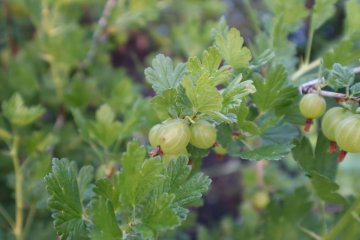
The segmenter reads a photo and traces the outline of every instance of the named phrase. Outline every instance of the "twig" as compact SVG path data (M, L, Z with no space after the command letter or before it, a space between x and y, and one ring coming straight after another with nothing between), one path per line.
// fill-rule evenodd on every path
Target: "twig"
M352 204L350 208L346 211L338 221L331 229L328 233L324 235L322 239L325 240L334 240L340 233L345 228L353 221L353 212L358 212L360 208L360 197L358 197Z
M53 131L54 133L60 131L60 129L62 129L65 123L65 108L62 106L61 106L58 113L56 120L54 124ZM55 146L54 144L53 144L48 147L47 152L51 155L53 154Z
M12 218L3 206L0 203L0 213L6 221L10 226L12 228L14 228L15 224L13 219Z
M261 161L257 161L255 165L256 177L256 181L257 185L259 188L263 188L265 187L264 180L264 169L266 165L266 161L264 160L259 160Z
M92 45L87 54L85 58L80 64L78 68L78 72L81 72L90 64L94 57L95 57L98 43L105 41L107 37L103 35L103 33L108 24L107 20L113 7L117 4L117 0L107 0L104 9L100 18L98 21L98 27L96 31L94 32L93 36Z
M11 145L10 154L13 162L15 177L15 203L16 207L15 211L16 213L15 220L15 224L13 230L15 237L16 240L22 240L23 238L23 214L24 206L23 185L24 181L23 174L21 169L21 165L20 160L18 156L19 145L20 143L20 139L18 135L15 135L13 141Z
M303 232L309 236L313 239L317 240L321 240L321 236L320 236L312 231L299 225L298 228Z
M352 97L347 97L346 94L339 93L335 92L320 90L322 91L317 91L316 88L316 86L325 82L325 80L322 76L322 78L318 78L305 83L299 86L299 91L302 95L304 93L319 92L320 95L327 97L335 98L340 99L350 99L359 103L360 103L360 97L356 97L350 96ZM360 67L357 67L353 69L353 72L356 74L360 74Z
M36 211L36 206L32 205L31 205L29 209L28 215L25 222L24 231L24 236L27 236L28 233L32 224Z
M357 212L352 212L351 214L354 219L359 223L360 223L360 219L359 214L355 213Z
M298 70L292 74L291 79L293 81L294 81L304 74L312 70L317 67L321 64L321 59L317 59L308 64L302 64Z

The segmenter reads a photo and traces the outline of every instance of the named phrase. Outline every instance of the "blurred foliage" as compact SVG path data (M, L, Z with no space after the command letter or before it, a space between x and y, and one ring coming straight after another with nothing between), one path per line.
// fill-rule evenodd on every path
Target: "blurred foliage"
M329 142L323 137L316 123L309 134L302 133L298 127L305 121L298 111L298 85L311 79L325 76L326 86L338 91L359 95L359 80L351 71L360 58L359 0L340 1L268 0L261 1L173 0L115 1L106 17L102 10L112 1L78 0L2 0L0 4L0 192L0 239L54 239L59 235L63 239L126 239L311 239L322 236L326 239L357 239L359 232L358 186L360 154L349 154L340 166L327 150ZM151 126L170 117L204 118L217 125L218 139L213 152L188 146L192 165L191 172L185 156L165 164L160 158L147 158L146 149L138 144L147 145L147 132ZM201 197L208 189L210 181L200 170L208 174L213 181L203 207L197 210L187 207L201 205ZM76 160L55 160L51 163L52 157ZM333 235L334 224L340 230ZM53 220L47 204L53 211Z

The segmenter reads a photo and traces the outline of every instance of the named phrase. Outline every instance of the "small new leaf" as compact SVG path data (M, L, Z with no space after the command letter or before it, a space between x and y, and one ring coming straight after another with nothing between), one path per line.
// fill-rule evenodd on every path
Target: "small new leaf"
M191 103L194 114L195 113L199 112L204 113L213 112L217 112L221 111L223 98L216 88L212 86L207 84L207 82L203 84L200 80L196 85L189 79L183 79L182 86L184 87L186 94L188 98Z
M240 74L240 76L236 78L232 81L230 83L224 90L222 93L223 99L223 112L227 113L232 109L240 106L240 105L244 99L248 95L256 92L256 89L251 80L249 80L242 82L242 77Z
M223 66L219 69L222 59L221 55L217 47L210 47L209 49L204 51L201 60L197 57L193 57L189 59L188 65L189 75L192 79L196 80L201 78L204 74L208 76L211 83L211 85L215 86L226 82L231 75L232 74L231 67L227 65Z
M338 1L336 0L316 0L312 10L312 14L311 18L312 18L311 22L314 30L318 29L320 27L334 14L336 9L334 5Z
M360 96L360 83L358 82L351 86L350 91L351 89L351 94L354 96Z
M88 133L90 138L94 140L107 147L111 145L121 135L122 125L120 122L115 120L115 115L112 109L107 104L103 104L96 112L96 121L90 122L87 128Z
M35 121L43 115L45 111L45 109L40 106L28 107L25 106L22 98L19 93L15 93L10 99L2 104L2 109L5 117L9 119L10 122L14 125L19 126L23 126L28 125Z
M326 77L326 83L330 86L335 90L337 90L341 88L347 87L353 84L355 77L355 73L350 69L337 63L333 65L333 67L328 73Z
M65 159L54 159L52 165L52 170L45 178L46 189L50 197L47 203L53 212L54 224L58 234L62 236L63 239L74 240L88 239L85 220L83 218L83 209L80 197L79 187L77 177L77 170L75 162L70 162Z
M235 28L231 28L225 35L218 33L215 38L215 44L219 49L221 54L227 63L236 69L243 68L247 67L251 58L251 54L249 48L243 47L244 39L240 36L240 32Z
M164 90L178 87L183 77L186 72L186 64L180 63L174 68L172 60L168 57L167 57L159 53L152 62L152 67L145 68L145 76L147 81L151 84L157 95L160 95Z

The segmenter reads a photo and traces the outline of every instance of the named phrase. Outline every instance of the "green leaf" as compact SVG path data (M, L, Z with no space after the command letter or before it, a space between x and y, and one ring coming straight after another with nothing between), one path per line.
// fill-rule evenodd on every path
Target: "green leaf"
M308 14L308 12L305 6L305 1L303 0L289 0L285 1L279 0L267 0L265 1L269 9L274 13L275 17L277 17L281 16L282 20L283 21L285 25L290 26L287 28L294 29L295 25L299 24L300 21L305 18Z
M124 112L124 119L122 123L122 126L121 131L118 135L119 139L123 139L131 136L140 128L144 126L147 126L149 119L150 111L152 110L149 103L150 102L145 99L139 99L137 100L131 104L131 107Z
M330 143L322 133L320 132L318 136L316 147L314 152L308 139L304 137L299 141L295 141L296 146L292 151L293 157L304 170L309 174L312 172L316 172L329 178L334 179L336 174L337 168L337 158L336 154L332 154L328 151Z
M17 93L15 93L10 99L2 104L2 108L4 116L9 119L10 122L14 125L19 126L23 126L28 125L40 118L44 113L45 109L40 106L29 107L29 108L24 105L24 102L21 96Z
M182 63L179 64L174 68L172 60L168 57L167 57L159 53L152 62L152 67L145 68L145 74L146 80L150 83L157 94L160 95L164 90L178 87L183 77L186 72L186 64Z
M360 57L360 49L355 45L356 40L348 39L350 40L343 40L338 43L335 47L330 49L323 57L324 66L327 68L332 68L333 64L338 63L343 65L347 65L356 62Z
M224 57L225 61L235 69L248 67L249 62L251 59L251 54L249 48L243 47L244 39L240 36L240 32L234 28L232 28L224 35L218 32L215 38L215 44L219 49L222 56Z
M166 170L166 177L164 183L164 191L172 193L176 196L172 204L179 206L187 206L196 203L201 198L202 194L208 191L211 181L208 177L201 173L197 173L190 177L191 168L188 164L188 159L182 156L177 159L171 161Z
M59 140L54 134L45 132L46 131L36 131L34 130L26 139L26 148L29 156L37 155L38 154L42 152L47 152L49 148L50 147L54 146Z
M115 115L113 111L107 104L103 104L96 112L96 121L91 121L87 127L87 132L89 133L89 137L94 140L107 147L114 143L115 140L121 136L122 129L126 129L120 122L115 120Z
M162 163L159 157L145 160L146 151L145 151L144 147L140 147L137 142L130 142L127 147L127 152L123 156L121 160L122 169L118 177L118 185L120 190L120 194L122 201L130 206L134 206L143 202L147 199L148 195L160 185L163 179L163 175L161 173L163 169Z
M88 188L89 184L92 182L94 175L94 168L91 166L85 166L80 169L80 170L77 178L79 190L80 201L82 202L85 199L83 199L85 192Z
M217 47L210 47L209 49L204 51L202 55L201 61L198 57L193 57L189 59L188 64L189 75L196 80L200 78L203 74L208 75L212 86L215 86L227 82L232 73L231 71L231 67L227 65L223 66L219 69L222 59L221 55Z
M244 159L253 160L279 160L283 158L288 155L291 150L294 146L293 144L285 143L281 144L276 144L268 145L254 149L255 150L241 152L235 155Z
M242 77L241 75L236 78L230 82L230 84L226 87L222 93L223 99L223 112L227 113L228 112L232 109L240 106L240 105L247 95L257 92L256 91L256 89L251 80L247 80L242 82Z
M345 8L346 12L345 17L346 15L345 22L345 32L347 36L351 36L352 35L356 32L359 32L358 25L359 27L360 19L360 15L358 14L360 11L360 5L358 0L350 0L345 3Z
M114 69L113 69L109 71L113 73L114 74L110 76L116 75L116 80L113 80L113 82L110 87L111 87L111 92L108 100L106 101L111 107L113 109L117 112L122 112L120 113L126 112L127 109L133 105L133 104L139 96L138 90L136 88L131 79L130 79L125 76L120 76L125 74L121 72L114 72ZM119 78L121 78L120 82Z
M101 196L91 202L91 211L92 215L91 218L94 225L90 232L90 238L93 240L104 240L102 239L111 240L116 240L122 237L122 233L120 229L116 220L113 207L110 201Z
M62 236L63 239L75 240L80 239L88 239L85 220L83 218L83 208L81 203L78 183L77 178L77 170L75 162L70 162L65 159L54 159L52 165L52 170L45 178L46 189L50 197L47 203L53 212L54 224L58 234Z
M360 94L360 83L358 83L360 82L356 83L350 87L351 93L351 94L355 96L359 96Z
M176 211L172 205L173 199L174 201L175 196L174 194L162 193L156 193L156 191L146 203L142 212L141 218L143 223L147 226L155 231L155 232L167 229L171 229L181 224L181 220L179 216L178 216Z
M220 112L216 112L215 111L211 112L207 112L207 115L210 116L210 120L214 121L218 124L222 124L220 123L225 122L229 124L234 123L237 121L236 115L232 113L224 114Z
M280 119L278 119L275 125L269 128L265 127L267 126L261 126L266 128L265 129L261 128L262 133L261 135L262 143L268 145L268 144L285 143L289 143L293 141L295 137L299 136L299 132L298 128L284 120ZM276 121L276 118L272 119ZM271 118L270 121L272 121Z
M330 18L334 15L336 9L334 4L338 1L336 0L316 0L312 10L312 14L311 19L312 17L311 23L313 27L314 31L320 27Z
M91 87L92 87L88 81L76 80L72 82L71 83L67 92L65 93L64 100L66 104L72 107L84 108L88 104L91 97L92 90Z
M178 95L176 101L176 105L180 110L182 116L190 116L194 114L192 104L189 98L186 94L186 90L181 84L177 90Z
M318 196L323 200L327 202L341 204L345 205L346 203L346 199L338 193L336 192L339 188L339 187L336 183L332 181L327 177L320 174L314 171L312 172L311 173L311 181Z
M0 128L0 139L2 139L6 141L11 139L12 137L11 133L10 133L6 130L2 128Z
M300 187L291 192L287 193L279 202L272 201L268 209L269 213L266 215L269 217L268 221L275 224L279 224L277 223L284 220L289 221L293 223L298 222L306 215L311 208L312 204L309 199L310 199L310 194L308 190L304 187Z
M265 49L264 51L259 54L259 55L255 57L251 63L251 64L253 68L257 68L268 63L269 62L275 57L275 52L271 49Z
M288 72L294 71L295 64L297 63L296 53L297 53L296 45L292 42L288 40L288 36L290 32L289 27L280 15L280 17L275 19L272 27L271 34L271 45L267 47L272 47L275 53L275 56L273 64L280 64L284 66ZM269 37L265 35L261 37L268 39Z
M185 220L188 210L184 208L184 207L198 203L203 193L207 192L211 181L208 177L200 173L190 176L191 170L188 164L188 159L183 156L176 159L171 160L164 173L165 177L162 188L163 193L155 191L147 203L145 204L143 214L141 218L146 225L153 229L160 230L168 228L172 228L180 224L181 221Z
M196 85L192 84L194 83L189 79L183 79L182 86L184 87L186 94L188 98L191 103L194 114L195 113L199 112L204 113L213 112L217 112L221 111L223 98L216 88L207 84L207 82L203 83L200 79Z
M229 124L224 124L224 123L217 126L217 139L222 146L226 149L229 154L229 155L238 154L241 149L241 147L237 141L234 141L233 136L233 131Z
M296 226L303 221L306 216L311 212L312 204L310 200L310 194L308 190L304 187L296 188L295 191L282 194L282 198L278 200L274 199L269 205L266 210L265 217L265 223L264 236L268 239L274 240L283 239L298 239L300 230L293 226Z
M115 176L114 178L110 179L106 178L98 179L95 184L95 186L93 190L98 196L101 196L111 201L111 204L116 210L119 206L119 190L116 180L117 180Z
M256 92L250 96L252 96L253 100L259 109L264 112L268 110L277 106L277 103L281 102L282 97L281 95L281 91L287 79L287 74L283 65L278 65L270 70L265 81L261 76L257 74L253 76L254 86L255 84Z
M350 69L346 67L339 64L334 64L332 69L329 72L326 77L326 83L330 86L335 90L346 87L351 86L354 81L355 77L355 73Z
M74 120L78 128L78 130L84 139L90 139L90 135L89 131L90 127L89 128L90 122L89 120L88 122L82 114L80 110L75 108L72 108L71 111L74 118Z
M159 118L162 120L168 119L170 117L176 117L177 115L176 103L177 91L174 89L168 89L163 91L161 95L156 96L152 98L151 103L153 108L156 112Z

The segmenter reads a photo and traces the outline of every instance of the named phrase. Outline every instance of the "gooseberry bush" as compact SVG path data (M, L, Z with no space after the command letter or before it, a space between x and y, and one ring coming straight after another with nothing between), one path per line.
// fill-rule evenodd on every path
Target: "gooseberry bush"
M340 1L332 0L299 1L265 0L260 3L249 1L229 1L242 11L250 28L240 32L228 16L225 21L226 5L219 1L141 1L91 1L79 0L33 1L18 0L2 2L1 26L7 33L0 40L1 111L0 116L1 162L0 239L105 239L321 239L357 239L360 234L359 162L360 158L360 63L359 0ZM341 31L330 37L326 31L337 24L341 18ZM209 220L212 211L218 214Z

